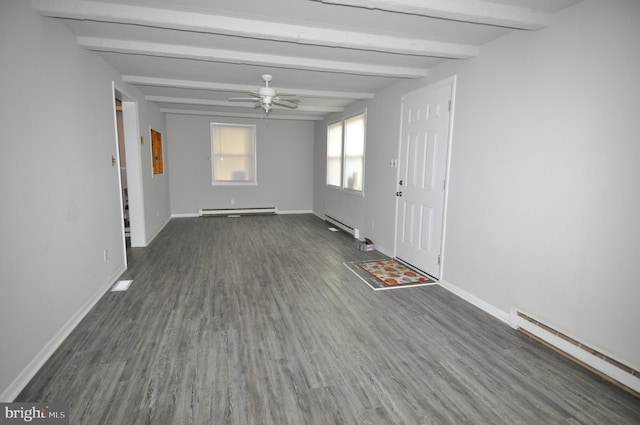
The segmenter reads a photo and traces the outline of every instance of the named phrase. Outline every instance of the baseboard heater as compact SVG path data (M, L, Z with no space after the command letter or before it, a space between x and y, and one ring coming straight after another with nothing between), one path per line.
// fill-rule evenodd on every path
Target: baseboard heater
M622 388L640 398L640 371L621 362L592 347L585 344L520 311L512 310L510 322L516 329L589 370L606 380Z
M326 221L348 233L354 236L354 238L359 239L360 235L359 233L359 229L355 228L341 220L329 215L325 215L325 221Z
M199 212L199 216L203 217L212 216L237 216L260 215L272 215L277 214L277 207L252 207L250 208L220 208L212 209L214 208L200 209Z

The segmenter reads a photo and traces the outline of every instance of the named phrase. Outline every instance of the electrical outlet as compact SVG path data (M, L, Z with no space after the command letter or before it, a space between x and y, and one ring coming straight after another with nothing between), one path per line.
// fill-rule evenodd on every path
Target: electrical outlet
M231 205L234 205L235 203L235 199L231 199Z
M104 249L103 254L104 262L107 262L108 260L108 250L106 249Z

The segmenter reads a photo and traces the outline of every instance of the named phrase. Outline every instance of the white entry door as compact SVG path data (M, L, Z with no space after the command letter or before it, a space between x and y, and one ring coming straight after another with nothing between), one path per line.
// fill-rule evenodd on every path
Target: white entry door
M452 91L453 83L451 79L443 83L437 83L407 94L402 99L402 115L397 199L396 238L396 257L436 278L440 279L440 273L446 181L447 170Z

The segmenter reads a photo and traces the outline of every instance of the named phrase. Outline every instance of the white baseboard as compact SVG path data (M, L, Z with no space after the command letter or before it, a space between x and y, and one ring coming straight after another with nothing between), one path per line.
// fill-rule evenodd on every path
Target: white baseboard
M288 210L284 211L278 210L277 214L309 214L314 213L310 210Z
M561 330L557 330L548 324L543 323L526 313L520 312L530 319L520 316L518 310L513 308L510 315L510 323L513 328L521 330L537 339L542 343L572 358L578 363L595 373L612 382L631 390L640 395L640 378L631 365L625 365L617 360L611 355L598 347L583 342Z
M285 210L287 211L278 210L277 213L278 215L283 214L308 214L312 213L316 215L312 210ZM173 218L187 218L200 217L199 211L195 213L175 213L171 214L172 219Z
M192 218L199 217L199 213L195 212L197 213L177 213L171 214L171 218Z
M57 349L108 290L111 288L126 269L127 268L123 266L103 283L97 290L45 345L18 375L13 381L0 395L0 402L13 402L24 388Z
M509 317L509 313L501 310L485 301L480 299L466 291L444 280L440 280L439 285L456 295L498 319L506 324L510 324Z
M625 387L638 395L640 391L640 378L636 375L630 373L599 357L588 350L583 349L578 345L570 343L567 339L559 336L520 317L514 308L508 313L503 311L454 285L449 282L442 280L438 283L444 288L513 328L522 330L538 339L542 343L546 344L556 350L562 352L575 360L580 364L616 384Z

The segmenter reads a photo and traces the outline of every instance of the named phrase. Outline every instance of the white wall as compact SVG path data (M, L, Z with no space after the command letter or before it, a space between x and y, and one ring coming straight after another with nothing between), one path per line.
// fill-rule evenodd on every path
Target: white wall
M438 72L459 74L451 176L445 279L504 311L516 306L637 368L640 364L640 312L635 301L640 298L636 264L640 254L640 192L636 186L640 179L640 149L637 114L640 109L640 86L638 82L640 26L640 3L632 1L586 1L557 14L550 28L536 33L518 32L483 47L479 59L454 66L444 66Z
M2 202L0 213L0 374L0 401L11 400L72 327L124 269L124 250L118 177L119 170L110 163L112 155L117 157L112 83L120 77L98 55L79 49L71 32L59 22L43 18L32 11L30 2L1 2L0 9L0 90L3 100L0 105L1 150L0 183ZM140 100L140 127L162 126L162 116L155 107ZM163 197L163 188L149 186L145 202L162 209L165 223L168 218L168 196ZM119 84L139 99L143 98L134 88ZM148 221L152 233L157 222ZM108 250L108 261L103 260L104 249Z
M313 170L313 122L303 121L238 119L202 116L169 115L167 120L170 178L171 208L172 214L197 214L200 208L224 208L275 207L284 212L308 212L312 210ZM211 122L257 124L257 186L212 186L211 165L209 158L211 154L210 129Z
M640 256L640 144L638 140L640 101L640 50L636 44L640 37L640 3L636 1L587 0L554 15L552 26L537 32L515 32L483 46L477 59L449 62L432 70L428 79L390 87L368 104L366 197L353 210L362 215L351 218L361 225L376 221L370 237L385 251L393 250L395 173L386 166L390 156L397 155L400 95L414 88L457 74L457 87L443 279L506 314L515 306L632 366L640 368L640 289L637 263ZM316 126L315 194L314 209L322 211L327 203L348 204L324 187L324 122Z
M144 140L144 144L138 144L140 152L143 193L145 225L145 237L147 244L158 234L170 219L170 173L167 134L165 127L165 115L160 113L156 105L144 102L146 107L139 109L139 117L140 135ZM164 174L153 175L150 132L151 128L162 133L164 162Z

